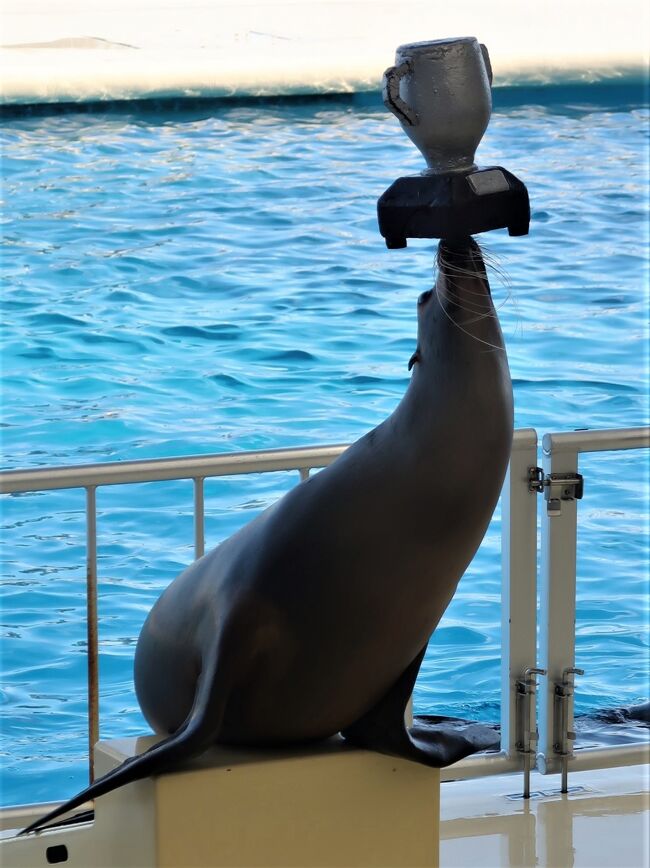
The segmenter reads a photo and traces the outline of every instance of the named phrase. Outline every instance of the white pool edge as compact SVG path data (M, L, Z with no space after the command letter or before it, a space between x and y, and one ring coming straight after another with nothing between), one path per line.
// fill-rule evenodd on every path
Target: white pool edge
M18 105L196 97L261 97L378 92L384 69L392 63L396 46L404 42L472 34L489 46L496 85L545 85L648 80L648 13L642 0L619 0L615 11L598 0L549 0L540 6L505 0L494 0L489 4L471 0L461 5L404 0L398 5L381 0L215 0L208 4L199 0L94 0L50 0L46 6L36 0L7 0L3 5L3 27L0 39L0 105Z

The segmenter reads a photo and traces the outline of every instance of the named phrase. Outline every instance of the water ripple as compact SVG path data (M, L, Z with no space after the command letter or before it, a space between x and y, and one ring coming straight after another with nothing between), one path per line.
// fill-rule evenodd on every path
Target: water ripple
M415 347L415 301L432 280L433 244L413 241L406 251L387 251L376 227L376 197L399 175L421 171L421 159L390 114L375 107L326 103L238 107L176 113L68 115L10 120L3 127L5 207L2 244L4 273L2 383L4 456L9 467L193 454L353 440L391 413L408 383L406 365ZM544 101L548 90L535 90L535 104L497 109L478 155L482 164L503 163L528 183L532 205L531 235L523 240L492 232L481 239L511 283L491 277L515 381L516 423L543 431L645 424L648 406L648 211L647 108L622 99L618 107L611 93L602 106L575 93L570 102ZM6 576L3 584L4 744L2 798L8 803L61 799L80 788L86 774L84 491L75 490L4 499ZM640 454L584 456L585 497L580 506L577 665L588 671L575 697L579 713L647 700L648 467ZM133 642L155 597L193 556L192 485L181 482L98 490L102 737L136 734L145 728L132 689ZM500 673L499 513L431 643L414 696L418 711L497 720ZM214 545L297 482L297 473L206 481L207 545Z

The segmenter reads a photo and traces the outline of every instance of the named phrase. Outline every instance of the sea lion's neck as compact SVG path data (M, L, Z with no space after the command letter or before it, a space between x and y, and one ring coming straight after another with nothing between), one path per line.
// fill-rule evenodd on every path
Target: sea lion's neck
M445 454L450 474L463 479L487 461L507 465L513 425L512 385L503 338L488 290L482 294L472 284L458 289L468 289L473 293L471 310L457 299L432 297L427 303L434 306L421 314L419 341L419 360L414 364L410 384L396 411L387 422L395 440L409 444L404 456L407 462L416 461L422 474L439 472L441 454Z
M489 439L492 428L502 433L504 424L512 426L512 387L506 351L486 348L471 356L451 352L446 359L430 359L415 366L409 386L394 415L398 424L406 427L426 450L434 437L444 439L447 450L454 440L446 439L469 436L478 439Z
M431 416L430 422L439 425L440 408L444 407L451 424L472 424L484 411L486 405L493 407L496 415L511 405L511 381L503 336L486 281L472 278L446 286L444 278L439 277L437 287L420 317L417 360L413 367L411 380L403 401L405 415L410 418Z
M511 381L505 351L490 350L477 358L465 358L463 364L416 365L408 390L394 413L382 426L386 442L390 444L392 484L396 492L403 486L409 500L409 534L428 547L441 533L453 537L459 534L474 534L477 546L485 531L498 499L510 456L513 428L513 405ZM437 528L434 534L431 525L431 515L437 515Z

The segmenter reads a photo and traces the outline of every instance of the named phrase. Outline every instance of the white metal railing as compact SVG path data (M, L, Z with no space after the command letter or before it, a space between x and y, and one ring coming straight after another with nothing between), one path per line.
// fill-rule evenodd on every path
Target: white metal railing
M541 529L540 600L540 666L548 672L540 692L538 769L544 773L562 771L564 784L568 770L602 768L648 762L648 745L585 749L572 753L573 697L571 672L575 669L576 568L578 520L576 500L569 499L560 503L561 511L542 509ZM646 448L650 448L650 427L584 431L545 434L542 445L544 474L568 479L579 472L579 454ZM560 727L558 705L566 693L564 719Z
M97 585L97 526L96 493L98 486L191 479L194 486L194 549L196 559L204 554L204 478L263 472L299 470L301 480L308 475L310 469L326 466L345 450L346 445L333 445L200 456L93 464L5 471L0 473L0 493L11 494L77 488L86 489L86 592L87 614L88 680L89 775L91 782L94 778L94 746L99 739L98 628Z
M538 436L533 428L515 431L509 468L502 494L502 661L501 684L501 750L497 753L468 758L443 771L443 780L467 778L516 770L533 763L534 752L535 701L529 703L530 720L523 720L518 700L526 671L537 666L537 496L530 488L530 471L537 466ZM302 480L314 469L327 466L347 448L346 444L200 456L7 471L0 473L0 493L20 493L59 489L84 488L86 493L89 751L91 780L93 748L99 736L98 699L97 576L97 534L96 489L101 486L188 479L194 483L194 546L196 558L204 553L204 479L241 474L298 470ZM542 512L542 539L540 663L549 673L539 699L541 709L538 766L542 772L556 771L562 761L554 746L553 713L556 680L561 679L563 671L574 666L575 636L575 559L577 524L576 501L566 500L559 516ZM577 473L578 452L650 447L650 427L612 431L588 431L544 436L544 473ZM643 745L580 751L567 762L571 768L595 768L646 761ZM567 728L572 729L573 711L569 705Z

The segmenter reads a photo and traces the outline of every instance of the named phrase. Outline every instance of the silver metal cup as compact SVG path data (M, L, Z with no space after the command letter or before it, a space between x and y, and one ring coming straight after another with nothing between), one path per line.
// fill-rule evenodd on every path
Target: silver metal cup
M424 174L434 174L475 170L474 155L490 119L492 106L491 93L492 72L487 48L471 36L402 45L396 49L396 65L385 71L383 83L383 97L385 105L396 115L406 133L423 155L429 168Z

